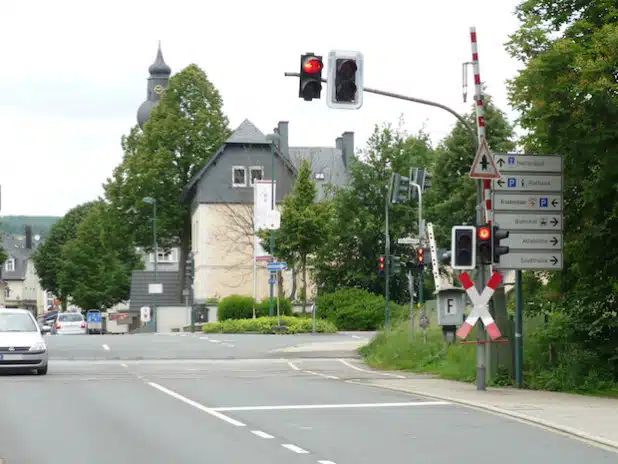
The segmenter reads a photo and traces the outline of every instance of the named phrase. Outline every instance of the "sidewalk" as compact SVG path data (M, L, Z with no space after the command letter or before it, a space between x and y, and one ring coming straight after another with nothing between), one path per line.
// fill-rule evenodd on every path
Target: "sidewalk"
M618 451L618 400L542 391L522 390L511 388L489 388L485 391L477 391L474 384L431 378L409 378L404 380L394 379L373 379L362 383L424 396L431 397L502 414L537 424L610 447Z

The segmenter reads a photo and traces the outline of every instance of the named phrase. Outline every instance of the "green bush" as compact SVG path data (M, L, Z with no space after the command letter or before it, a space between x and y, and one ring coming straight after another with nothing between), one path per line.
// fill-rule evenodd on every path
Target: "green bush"
M252 297L240 295L231 295L221 300L218 305L218 320L223 321L231 319L248 319L253 317L253 309L254 301ZM261 302L255 303L256 317L268 316L269 310L269 299L267 298ZM280 301L280 311L281 315L292 316L292 306L290 301L282 298ZM275 301L275 315L276 313L276 299Z
M376 330L384 325L385 317L385 299L380 295L373 294L365 290L354 288L345 288L329 294L319 295L317 302L317 317L331 321L341 330ZM394 325L407 316L405 308L400 305L391 302L391 318Z
M250 318L244 319L230 319L218 322L205 323L202 328L204 333L259 333L264 334L275 333L275 328L277 321L277 317L262 317L254 319ZM299 333L308 333L312 332L312 320L310 319L285 316L281 316L281 324L288 328L284 333L292 334ZM316 331L320 333L336 333L338 328L330 322L323 320L316 320Z

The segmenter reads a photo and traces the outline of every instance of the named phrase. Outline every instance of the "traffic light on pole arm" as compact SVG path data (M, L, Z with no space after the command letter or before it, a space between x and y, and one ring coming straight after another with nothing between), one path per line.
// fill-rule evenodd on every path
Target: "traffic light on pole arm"
M363 82L364 66L363 53L352 51L334 50L329 53L328 62L328 73L327 104L330 108L337 109L359 109L363 103Z
M451 268L459 270L470 270L476 268L476 227L472 226L455 226L452 228L451 247Z
M509 231L500 229L500 226L493 226L493 263L499 264L500 260L500 256L504 255L509 253L510 249L508 246L501 246L500 241L509 237Z
M401 257L399 256L391 255L389 275L396 275L400 273L401 271Z
M306 101L310 101L313 99L320 99L322 86L322 72L324 65L323 66L322 56L318 56L311 53L307 53L301 56L301 63L299 87L299 98L302 98Z
M378 277L384 277L385 275L385 258L384 256L380 256L379 259L378 268L377 273L378 271Z
M425 249L423 248L418 248L416 251L417 257L416 259L419 270L424 270L425 262Z
M492 264L492 230L490 225L486 224L477 228L477 248L478 252L477 259L481 264Z

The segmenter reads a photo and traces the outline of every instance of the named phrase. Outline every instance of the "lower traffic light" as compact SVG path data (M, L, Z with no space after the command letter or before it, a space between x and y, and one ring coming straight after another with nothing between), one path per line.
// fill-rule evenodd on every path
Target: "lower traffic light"
M453 269L464 270L470 270L475 268L476 264L476 226L455 226L452 228L451 247L451 266Z
M396 275L400 273L401 269L401 257L399 256L391 255L389 275Z
M477 259L479 263L488 265L492 263L492 231L491 226L486 224L477 228L477 248L478 252Z
M384 256L380 256L379 258L378 269L377 268L378 277L384 277L385 275L385 258Z
M416 250L417 256L417 264L422 268L425 264L425 251L423 248L419 248Z

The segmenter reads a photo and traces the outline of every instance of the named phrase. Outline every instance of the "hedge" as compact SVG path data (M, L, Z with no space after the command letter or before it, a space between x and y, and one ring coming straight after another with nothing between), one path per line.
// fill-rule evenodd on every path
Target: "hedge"
M217 322L205 323L202 328L204 333L260 333L262 334L275 333L275 327L277 324L277 317L261 317L254 319L250 318L244 319L230 319ZM288 327L284 333L292 334L299 333L308 333L312 332L312 320L310 319L287 316L281 316L281 325ZM329 321L323 320L316 320L316 332L323 333L337 333L337 327Z
M218 321L245 319L253 318L253 308L254 300L252 297L240 295L232 295L221 300L218 305ZM256 317L260 317L267 316L269 312L269 297L260 302L256 302L255 307L256 313ZM281 298L279 301L281 315L292 316L292 303L287 299ZM275 314L277 302L275 298Z
M339 330L376 330L383 327L385 319L385 300L383 296L374 294L362 289L352 288L345 288L332 293L320 295L317 300L317 317L331 322L336 325ZM393 325L406 317L407 311L403 306L390 302L391 318Z

